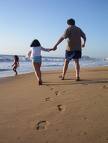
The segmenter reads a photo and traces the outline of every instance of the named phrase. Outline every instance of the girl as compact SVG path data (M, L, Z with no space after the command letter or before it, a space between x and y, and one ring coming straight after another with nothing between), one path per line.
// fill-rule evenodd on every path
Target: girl
M16 55L14 55L14 62L12 66L13 68L14 73L15 71L15 75L17 75L18 74L16 68L17 70L17 68L19 65L19 57Z
M30 46L31 48L29 52L28 53L28 57L30 58L31 57L32 58L32 62L35 72L36 78L37 76L38 84L41 85L42 85L41 73L40 66L41 68L42 59L41 55L41 51L46 51L48 52L54 49L46 49L41 46L40 42L36 39L34 40L33 41Z

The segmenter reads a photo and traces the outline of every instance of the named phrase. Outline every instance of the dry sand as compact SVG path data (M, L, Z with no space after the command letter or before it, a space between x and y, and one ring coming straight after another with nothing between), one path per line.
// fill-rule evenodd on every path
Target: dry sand
M4 79L0 81L0 143L108 143L108 67L101 68L81 69L81 78L82 80L78 82L74 81L73 77L75 76L73 71L69 71L66 76L66 80L62 81L57 77L60 75L60 71L54 71L42 73L44 83L43 86L38 86L35 79L35 75L33 74L20 75L16 77L11 77Z

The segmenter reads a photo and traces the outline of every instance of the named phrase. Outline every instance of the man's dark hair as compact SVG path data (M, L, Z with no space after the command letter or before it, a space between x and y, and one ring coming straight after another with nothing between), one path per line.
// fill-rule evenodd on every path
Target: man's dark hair
M40 42L36 39L34 40L33 41L30 46L31 47L36 47L41 46Z
M75 20L71 18L72 19L68 19L67 22L68 25L75 25Z

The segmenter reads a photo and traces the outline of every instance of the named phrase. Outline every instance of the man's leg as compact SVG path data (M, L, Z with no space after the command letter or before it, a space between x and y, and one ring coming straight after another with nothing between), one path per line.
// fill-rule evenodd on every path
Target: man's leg
M76 75L76 79L77 81L80 80L80 68L79 59L74 59L75 67Z
M69 63L65 58L64 63L62 76L62 80L64 80L65 75L68 68L68 65Z

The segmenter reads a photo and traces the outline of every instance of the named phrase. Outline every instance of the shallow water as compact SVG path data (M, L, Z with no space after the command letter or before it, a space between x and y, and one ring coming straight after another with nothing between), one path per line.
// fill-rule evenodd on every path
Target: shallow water
M42 71L46 71L53 70L62 69L63 65L64 58L54 57L43 57L42 65L41 69ZM11 56L2 55L1 57L0 55L0 77L2 77L13 76L14 74L13 69L12 71L12 66L11 66L13 63L13 56L9 55ZM108 66L108 60L102 59L91 58L84 56L86 57L83 57L80 61L81 68L82 67L93 67L104 66ZM32 66L31 61L27 60L24 56L20 56L20 66L18 68L18 73L21 74L33 72L33 70ZM70 62L69 67L72 68L73 66L73 62Z

